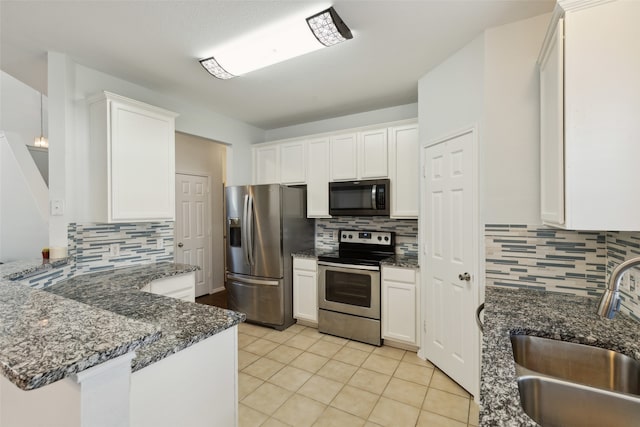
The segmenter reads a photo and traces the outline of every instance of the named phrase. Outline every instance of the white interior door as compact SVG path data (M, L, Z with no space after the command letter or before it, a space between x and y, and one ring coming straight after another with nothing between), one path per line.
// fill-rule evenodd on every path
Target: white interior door
M196 297L211 293L212 287L210 240L211 231L210 222L208 177L184 174L176 174L176 197L175 258L177 262L199 266L200 270L196 271L195 280Z
M475 146L475 131L471 130L422 149L423 163L422 228L424 232L422 239L426 302L426 322L423 352L428 359L477 398L479 389L479 332L475 324L474 313L479 298L477 269L479 256L477 250L478 237L477 180Z

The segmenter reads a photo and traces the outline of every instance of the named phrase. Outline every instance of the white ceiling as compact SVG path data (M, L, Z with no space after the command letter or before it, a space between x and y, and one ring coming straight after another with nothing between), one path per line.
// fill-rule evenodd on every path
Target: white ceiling
M78 63L210 109L264 129L271 129L349 114L417 102L417 80L437 64L462 47L487 28L549 12L553 9L555 0L463 0L311 1L291 0L223 1L17 1L1 0L0 5L0 68L33 87L46 93L46 51L51 50L66 53ZM353 40L226 81L214 79L197 62L216 45L270 21L310 8L319 11L332 5L355 34Z

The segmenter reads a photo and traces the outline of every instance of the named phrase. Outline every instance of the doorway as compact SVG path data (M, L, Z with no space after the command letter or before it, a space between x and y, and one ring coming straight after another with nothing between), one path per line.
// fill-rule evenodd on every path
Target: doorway
M183 262L200 266L203 276L196 275L196 297L213 293L224 291L224 187L226 179L226 146L216 141L176 131L176 201L175 256L176 262ZM208 244L196 243L197 239L204 239ZM192 239L193 245L187 246L187 239ZM189 249L189 254L185 255L185 249ZM204 194L197 194L202 190ZM179 247L180 242L183 246Z

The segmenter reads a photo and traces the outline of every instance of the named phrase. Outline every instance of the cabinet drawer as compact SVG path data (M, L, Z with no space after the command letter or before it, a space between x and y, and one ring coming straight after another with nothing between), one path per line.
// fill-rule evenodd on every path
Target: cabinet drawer
M388 268L384 267L382 271L383 280L387 280L399 282L415 284L416 280L416 269L396 268Z
M294 257L293 262L293 268L296 269L311 271L317 271L317 261L314 259L300 258Z

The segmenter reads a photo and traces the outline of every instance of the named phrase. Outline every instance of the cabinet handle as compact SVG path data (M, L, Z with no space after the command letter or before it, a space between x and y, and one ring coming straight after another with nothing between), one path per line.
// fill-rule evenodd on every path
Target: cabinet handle
M180 248L182 248L184 246L182 242L181 242L176 245Z

